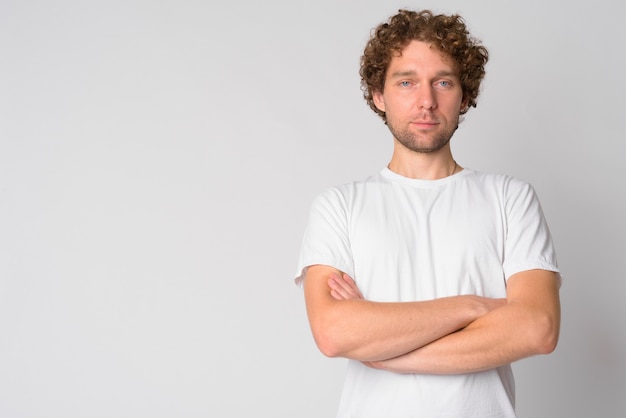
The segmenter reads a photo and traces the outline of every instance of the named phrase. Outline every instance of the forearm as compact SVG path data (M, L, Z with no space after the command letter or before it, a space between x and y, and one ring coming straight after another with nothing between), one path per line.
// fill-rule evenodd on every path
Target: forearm
M533 355L550 353L555 349L558 340L560 317L560 309L555 289L550 297L544 297L546 303L534 304L516 299L476 320L465 328L397 358L369 364L370 366L400 373L453 374L475 372L501 366Z
M462 328L478 314L464 298L447 298L429 302L399 303L379 303L362 300L340 301L333 302L333 306L327 310L326 314L311 321L315 338L323 353L332 357L344 357L359 360L378 360L396 357L428 344Z
M400 356L439 339L464 327L493 308L487 303L487 299L474 296L460 296L420 302L384 303L372 302L360 299L338 300L331 297L325 270L310 268L305 281L305 293L309 318L314 337L320 349L325 355L333 357L344 357L364 361L382 360ZM500 303L493 300L489 300L492 305Z
M445 337L411 353L415 356L411 372L433 374L454 374L475 372L489 369L508 364L537 353L528 345L528 341L521 337L519 330L506 319L515 316L512 311L516 310L509 305L489 314L485 318L480 318L463 330Z

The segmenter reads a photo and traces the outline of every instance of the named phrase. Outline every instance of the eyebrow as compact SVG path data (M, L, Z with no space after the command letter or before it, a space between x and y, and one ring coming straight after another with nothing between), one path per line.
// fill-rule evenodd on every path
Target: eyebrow
M417 72L413 70L409 70L405 71L399 71L395 72L390 75L390 78L399 78L413 76L417 75ZM453 71L440 71L435 74L436 77L458 77L457 73Z

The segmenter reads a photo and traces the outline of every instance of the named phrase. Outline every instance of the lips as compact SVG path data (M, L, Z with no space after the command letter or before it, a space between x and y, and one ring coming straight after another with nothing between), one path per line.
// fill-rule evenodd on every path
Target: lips
M439 123L435 121L413 121L412 124L422 129L429 129L437 126Z

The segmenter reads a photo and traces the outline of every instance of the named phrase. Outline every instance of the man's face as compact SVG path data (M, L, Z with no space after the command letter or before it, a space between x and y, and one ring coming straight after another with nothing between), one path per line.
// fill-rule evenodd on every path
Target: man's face
M451 61L429 43L417 41L411 41L399 56L393 57L387 70L384 91L374 93L373 98L377 108L386 113L387 125L398 142L412 151L423 153L433 153L446 146L458 126L460 112L465 105L459 78Z

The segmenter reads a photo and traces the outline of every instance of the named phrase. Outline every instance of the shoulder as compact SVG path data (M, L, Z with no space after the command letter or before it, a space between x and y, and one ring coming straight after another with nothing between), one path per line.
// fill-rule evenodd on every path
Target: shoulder
M480 183L489 184L499 185L511 187L518 187L529 184L529 183L522 179L508 174L500 173L486 172L470 169L464 169L467 171L467 175L464 177L468 180Z
M508 174L484 172L470 169L466 169L467 171L466 175L463 177L465 181L471 183L476 187L480 187L500 192L503 196L510 196L522 193L534 193L534 188L528 181Z
M378 187L385 182L383 177L378 173L363 179L344 183L328 187L324 189L315 196L314 201L314 205L326 205L331 204L335 205L339 204L342 205L353 200L368 191Z
M524 225L535 222L543 219L543 213L539 197L535 189L531 183L523 179L514 176L503 174L498 174L476 173L476 178L484 184L488 184L484 190L490 190L486 194L497 200L505 215L511 221L516 220Z

